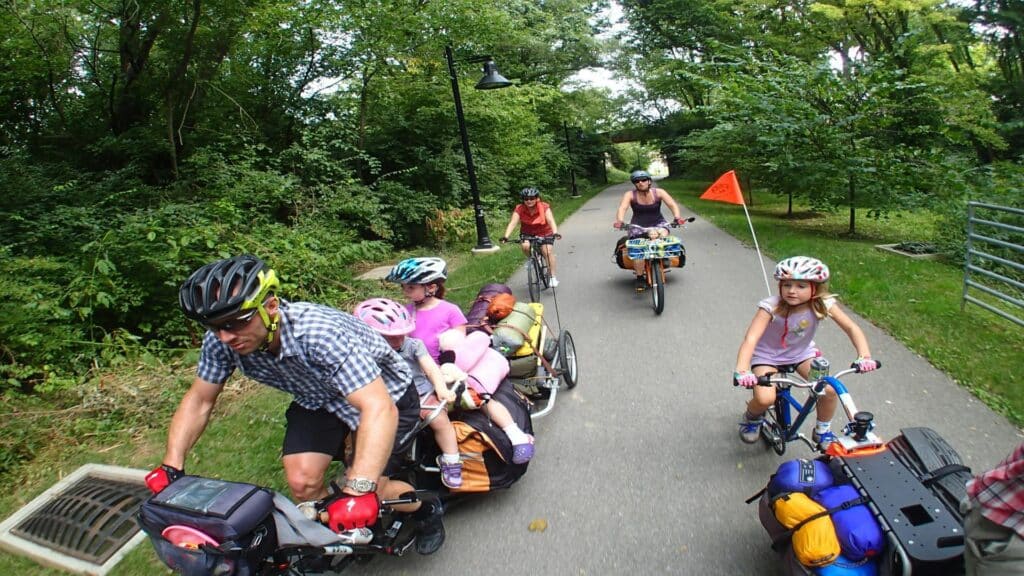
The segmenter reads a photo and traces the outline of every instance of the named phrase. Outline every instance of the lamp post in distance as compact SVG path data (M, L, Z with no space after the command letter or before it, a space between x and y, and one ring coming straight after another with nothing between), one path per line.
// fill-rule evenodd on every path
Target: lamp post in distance
M457 119L459 126L462 144L466 162L468 179L472 197L477 237L477 246L471 250L475 253L482 252L490 252L498 250L490 240L488 233L478 187L464 115L453 53L451 46L445 46L445 52L454 99ZM482 90L500 89L508 87L513 84L499 73L493 60L490 56L476 56L466 59L467 62L483 63L484 77L475 85L475 89Z
M563 128L567 150L567 153L569 161L569 169L571 180L571 197L576 198L581 197L577 189L572 151L570 140L568 124L563 120Z

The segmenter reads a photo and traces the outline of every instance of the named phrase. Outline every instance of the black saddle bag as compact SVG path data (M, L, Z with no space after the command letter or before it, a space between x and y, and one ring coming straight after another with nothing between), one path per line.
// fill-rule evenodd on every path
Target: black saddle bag
M249 576L255 574L261 561L273 553L276 547L277 537L272 514L274 509L272 491L253 485L193 476L185 476L171 484L161 492L144 501L139 510L137 520L152 542L159 558L174 571L190 576L208 575ZM217 543L175 543L167 538L170 527L183 527L199 531L213 539Z

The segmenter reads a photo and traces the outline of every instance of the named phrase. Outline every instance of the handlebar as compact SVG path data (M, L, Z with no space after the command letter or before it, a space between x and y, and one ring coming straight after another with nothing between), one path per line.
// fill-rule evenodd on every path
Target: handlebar
M612 227L616 229L631 230L645 231L666 226L674 228L684 227L686 223L691 223L695 221L695 217L691 216L691 217L683 219L682 225L674 220L662 225L647 227L640 226L632 223L623 223L621 228Z
M757 377L757 386L771 387L777 384L785 384L800 388L812 388L822 379L813 380L795 379L791 377L777 372ZM850 368L842 370L834 374L826 375L838 379L852 373L861 373L860 369L853 363ZM876 369L882 368L882 362L876 360ZM734 377L733 382L733 386L740 386Z

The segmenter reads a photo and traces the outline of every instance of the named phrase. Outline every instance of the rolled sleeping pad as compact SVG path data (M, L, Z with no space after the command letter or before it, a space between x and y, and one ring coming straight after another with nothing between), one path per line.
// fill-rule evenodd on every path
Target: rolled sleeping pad
M494 392L509 373L509 364L507 359L494 349L487 348L477 363L468 370L464 370L469 376L468 385L479 393L493 394Z
M511 355L523 346L527 336L536 319L534 309L526 303L517 302L508 316L497 323L494 328L491 337L491 346L506 356Z

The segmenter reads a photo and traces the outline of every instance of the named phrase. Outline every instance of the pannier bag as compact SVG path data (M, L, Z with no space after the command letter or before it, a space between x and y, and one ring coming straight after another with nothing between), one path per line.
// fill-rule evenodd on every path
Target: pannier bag
M487 323L487 310L494 297L499 294L512 294L512 290L507 285L494 283L484 285L479 291L466 316L467 320L467 326L470 328L482 326Z
M273 493L255 485L191 476L185 476L167 486L164 490L143 502L137 515L137 520L152 542L159 558L171 569L188 576L252 576L261 562L275 550L277 541L273 518ZM194 542L180 536L190 531L203 535Z
M884 537L880 524L864 503L833 511L831 515L843 556L847 559L854 562L880 555L884 546ZM849 484L842 484L820 490L813 498L824 507L830 510L841 506L845 503L855 501L861 496L856 488Z
M767 487L767 492L769 496L773 497L786 492L801 492L812 496L822 489L832 486L834 482L834 477L827 463L820 460L794 459L782 463L770 480Z
M462 476L464 481L458 489L449 489L453 493L476 493L508 488L526 473L528 464L512 464L513 447L506 434L490 420L483 410L453 412L450 416L455 431L463 464ZM507 379L497 389L491 397L490 402L498 402L507 408L516 424L527 434L533 434L532 422L527 401L517 393Z
M818 567L830 564L839 556L841 551L832 520L824 508L805 494L798 492L780 494L771 500L771 506L778 521L784 526L792 531L791 543L793 552L800 563L809 567Z

